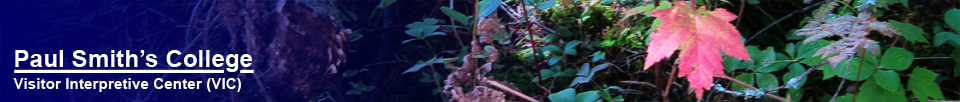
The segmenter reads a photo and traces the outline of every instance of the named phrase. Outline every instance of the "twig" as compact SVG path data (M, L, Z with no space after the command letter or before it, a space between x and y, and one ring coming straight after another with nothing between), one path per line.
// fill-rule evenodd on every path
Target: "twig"
M731 81L738 84L746 87L752 90L758 90L758 88L754 87L751 85L745 83L734 78L729 77L729 76L724 75L721 77L720 78ZM768 93L765 93L764 96L765 96L776 99L781 101L790 102L791 102L791 100L781 97Z
M636 84L648 87L655 88L653 89L657 88L657 86L653 84L647 82L635 81L620 81L620 83L629 84Z
M456 30L455 29L457 28L452 28L454 29L453 33L454 31L454 36L457 40L458 42L456 43L460 45L460 47L465 47L465 46L462 42L461 38ZM449 17L451 18L449 19L451 23L451 25L454 25L456 23L453 17ZM449 5L452 10L453 8L453 4L454 0L450 0L450 5ZM466 25L470 25L468 24L463 24Z
M527 41L527 43L532 45L531 47L533 52L537 52L536 49L536 43L534 40L533 36L533 32L532 32L529 31L531 27L530 26L530 22L529 18L524 14L526 14L526 10L524 10L523 13L524 13L523 17L526 18L521 22L524 22L526 26L524 29L527 29L522 32L531 32L526 35L531 39ZM534 68L537 73L537 79L539 80L543 80L542 75L543 74L538 72L542 69L539 68L539 59L536 55L536 53L533 54L534 60ZM526 9L526 4L525 2L521 2L523 8L521 9ZM542 82L538 81L538 85L542 84ZM542 87L542 86L543 85L539 86ZM500 3L503 4L505 3ZM505 7L500 7L503 8Z
M435 70L434 66L430 66L430 68L433 73L431 73L430 77L434 80L433 82L439 87L437 88L442 88L444 87L442 83L441 85L438 76L439 75L437 71ZM447 97L445 95L441 95L441 99L443 100L447 100Z
M495 81L490 80L486 80L487 83L491 85L501 89L502 90L506 91L512 94L522 98L530 102L541 102L539 101L534 99L524 94L509 88L509 87L503 85Z
M668 82L669 83L673 83L676 76L677 67L673 65L669 65L672 67L671 72L668 77L669 77ZM671 86L673 85L667 85L665 91L664 89L664 94L662 94L660 95L664 98L665 102L669 101L668 100L667 97L670 91L669 91Z
M763 29L759 31L744 42L744 44L748 44L751 41L756 37L765 31L773 26L778 24L778 23L787 19L788 18L792 17L794 14L807 11L815 7L820 5L825 2L818 2L818 3L808 6L803 9L799 11L796 11L792 13L787 15L788 16L783 17L776 21L772 23Z
M397 60L399 61L395 61L379 62L371 64L365 65L362 67L360 68L367 68L371 66L386 64L396 63L401 62L408 62L405 60Z
M913 58L916 59L951 59L951 57L916 57L918 58Z
M837 90L833 96L832 95L831 101L835 101L836 98L843 87L847 79L842 77L841 76L842 80L840 84L837 89ZM850 69L849 67L853 64L847 64L847 67L845 71L844 72L843 76L845 76L849 74L849 69ZM848 59L848 63L852 63L853 59Z
M859 63L857 73L857 77L856 75L857 79L855 80L860 80L861 76L862 69L864 61L865 58L861 58ZM856 96L860 93L857 91L855 91L859 89L856 87L860 87L857 85L860 85L859 81L855 81L855 84L852 84L855 86L854 91L855 89L853 96L854 97L858 97ZM861 52L861 56L865 56L867 54ZM851 101L856 102L856 98L855 98ZM875 72L871 72L869 73L873 73ZM875 69L874 71L876 71Z

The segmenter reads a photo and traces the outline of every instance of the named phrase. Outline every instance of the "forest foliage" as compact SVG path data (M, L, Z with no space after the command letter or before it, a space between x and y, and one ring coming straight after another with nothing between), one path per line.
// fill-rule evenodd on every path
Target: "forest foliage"
M452 0L457 3L476 3L472 7L438 6L437 11L444 15L425 17L405 25L404 33L410 38L401 42L406 49L420 52L408 52L410 66L397 76L418 78L428 87L433 87L432 95L447 101L555 101L559 102L630 101L828 101L903 101L958 100L956 87L940 87L957 85L960 71L960 18L960 9L954 7L928 9L921 6L932 4L924 1L892 0L795 0L779 1L757 0L482 0ZM360 82L355 90L346 94L362 96L368 86ZM787 3L799 5L795 7L775 7L777 3ZM380 5L390 5L394 0L383 0ZM790 12L784 13L767 13L773 10Z

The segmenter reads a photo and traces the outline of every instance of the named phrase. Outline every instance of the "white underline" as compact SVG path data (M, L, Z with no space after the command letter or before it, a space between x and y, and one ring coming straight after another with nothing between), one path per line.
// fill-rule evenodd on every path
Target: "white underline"
M227 71L222 69L214 70L110 70L106 69L100 70L80 70L72 69L42 70L38 70L20 69L16 69L15 68L14 73L224 73ZM240 73L254 73L254 71L252 70L240 70Z

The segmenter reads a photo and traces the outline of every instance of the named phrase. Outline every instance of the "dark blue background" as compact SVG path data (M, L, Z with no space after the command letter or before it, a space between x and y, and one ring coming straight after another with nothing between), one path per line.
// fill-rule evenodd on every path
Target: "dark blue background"
M18 1L0 0L0 47L0 75L4 81L0 85L0 101L133 101L138 99L148 101L214 101L225 100L229 98L229 93L225 91L208 92L204 89L190 90L158 90L148 96L150 90L114 89L101 92L97 90L66 90L64 78L105 81L132 78L132 80L148 81L152 90L153 80L164 74L14 74L13 69L165 69L169 67L159 66L152 68L146 67L144 58L140 58L140 68L76 68L70 63L75 59L69 54L76 50L84 50L88 54L107 54L111 50L131 50L131 52L142 50L157 55L157 61L162 64L168 50L182 50L184 43L185 27L176 27L184 25L188 20L190 12L183 12L193 7L194 0L160 1L155 0L139 1L120 0L116 1L70 1L36 0ZM14 67L15 50L26 50L33 54L55 54L59 50L64 50L64 67L42 68L29 68L29 61L20 62L21 67ZM61 89L48 89L40 90L16 89L15 83L10 82L14 78L27 78L31 80L39 79L64 81L59 85ZM212 77L236 77L236 74L169 74L164 80L203 80L199 76ZM253 83L244 83L245 87L257 85ZM217 95L225 97L219 98L208 98ZM222 49L206 49L215 52ZM183 5L168 5L170 4L185 4ZM203 68L207 69L221 69L219 68ZM186 68L172 68L176 69L188 69ZM253 89L249 88L244 91Z

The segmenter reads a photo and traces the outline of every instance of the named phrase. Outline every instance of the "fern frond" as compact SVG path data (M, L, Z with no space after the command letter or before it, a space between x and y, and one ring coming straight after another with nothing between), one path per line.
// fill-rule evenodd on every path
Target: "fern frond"
M871 46L879 42L866 38L870 31L878 31L883 35L889 37L900 35L900 31L896 30L890 23L875 20L873 16L871 3L867 3L860 7L860 13L856 16L846 15L829 20L825 22L821 22L834 6L831 4L824 4L814 15L815 18L808 23L803 29L797 30L796 34L799 36L808 36L808 38L804 40L804 43L822 39L828 37L837 36L842 37L840 40L818 50L813 56L823 56L820 58L829 58L826 60L835 66L840 62L846 59L851 58L856 55L858 49L865 49L870 55L875 55L880 48Z

